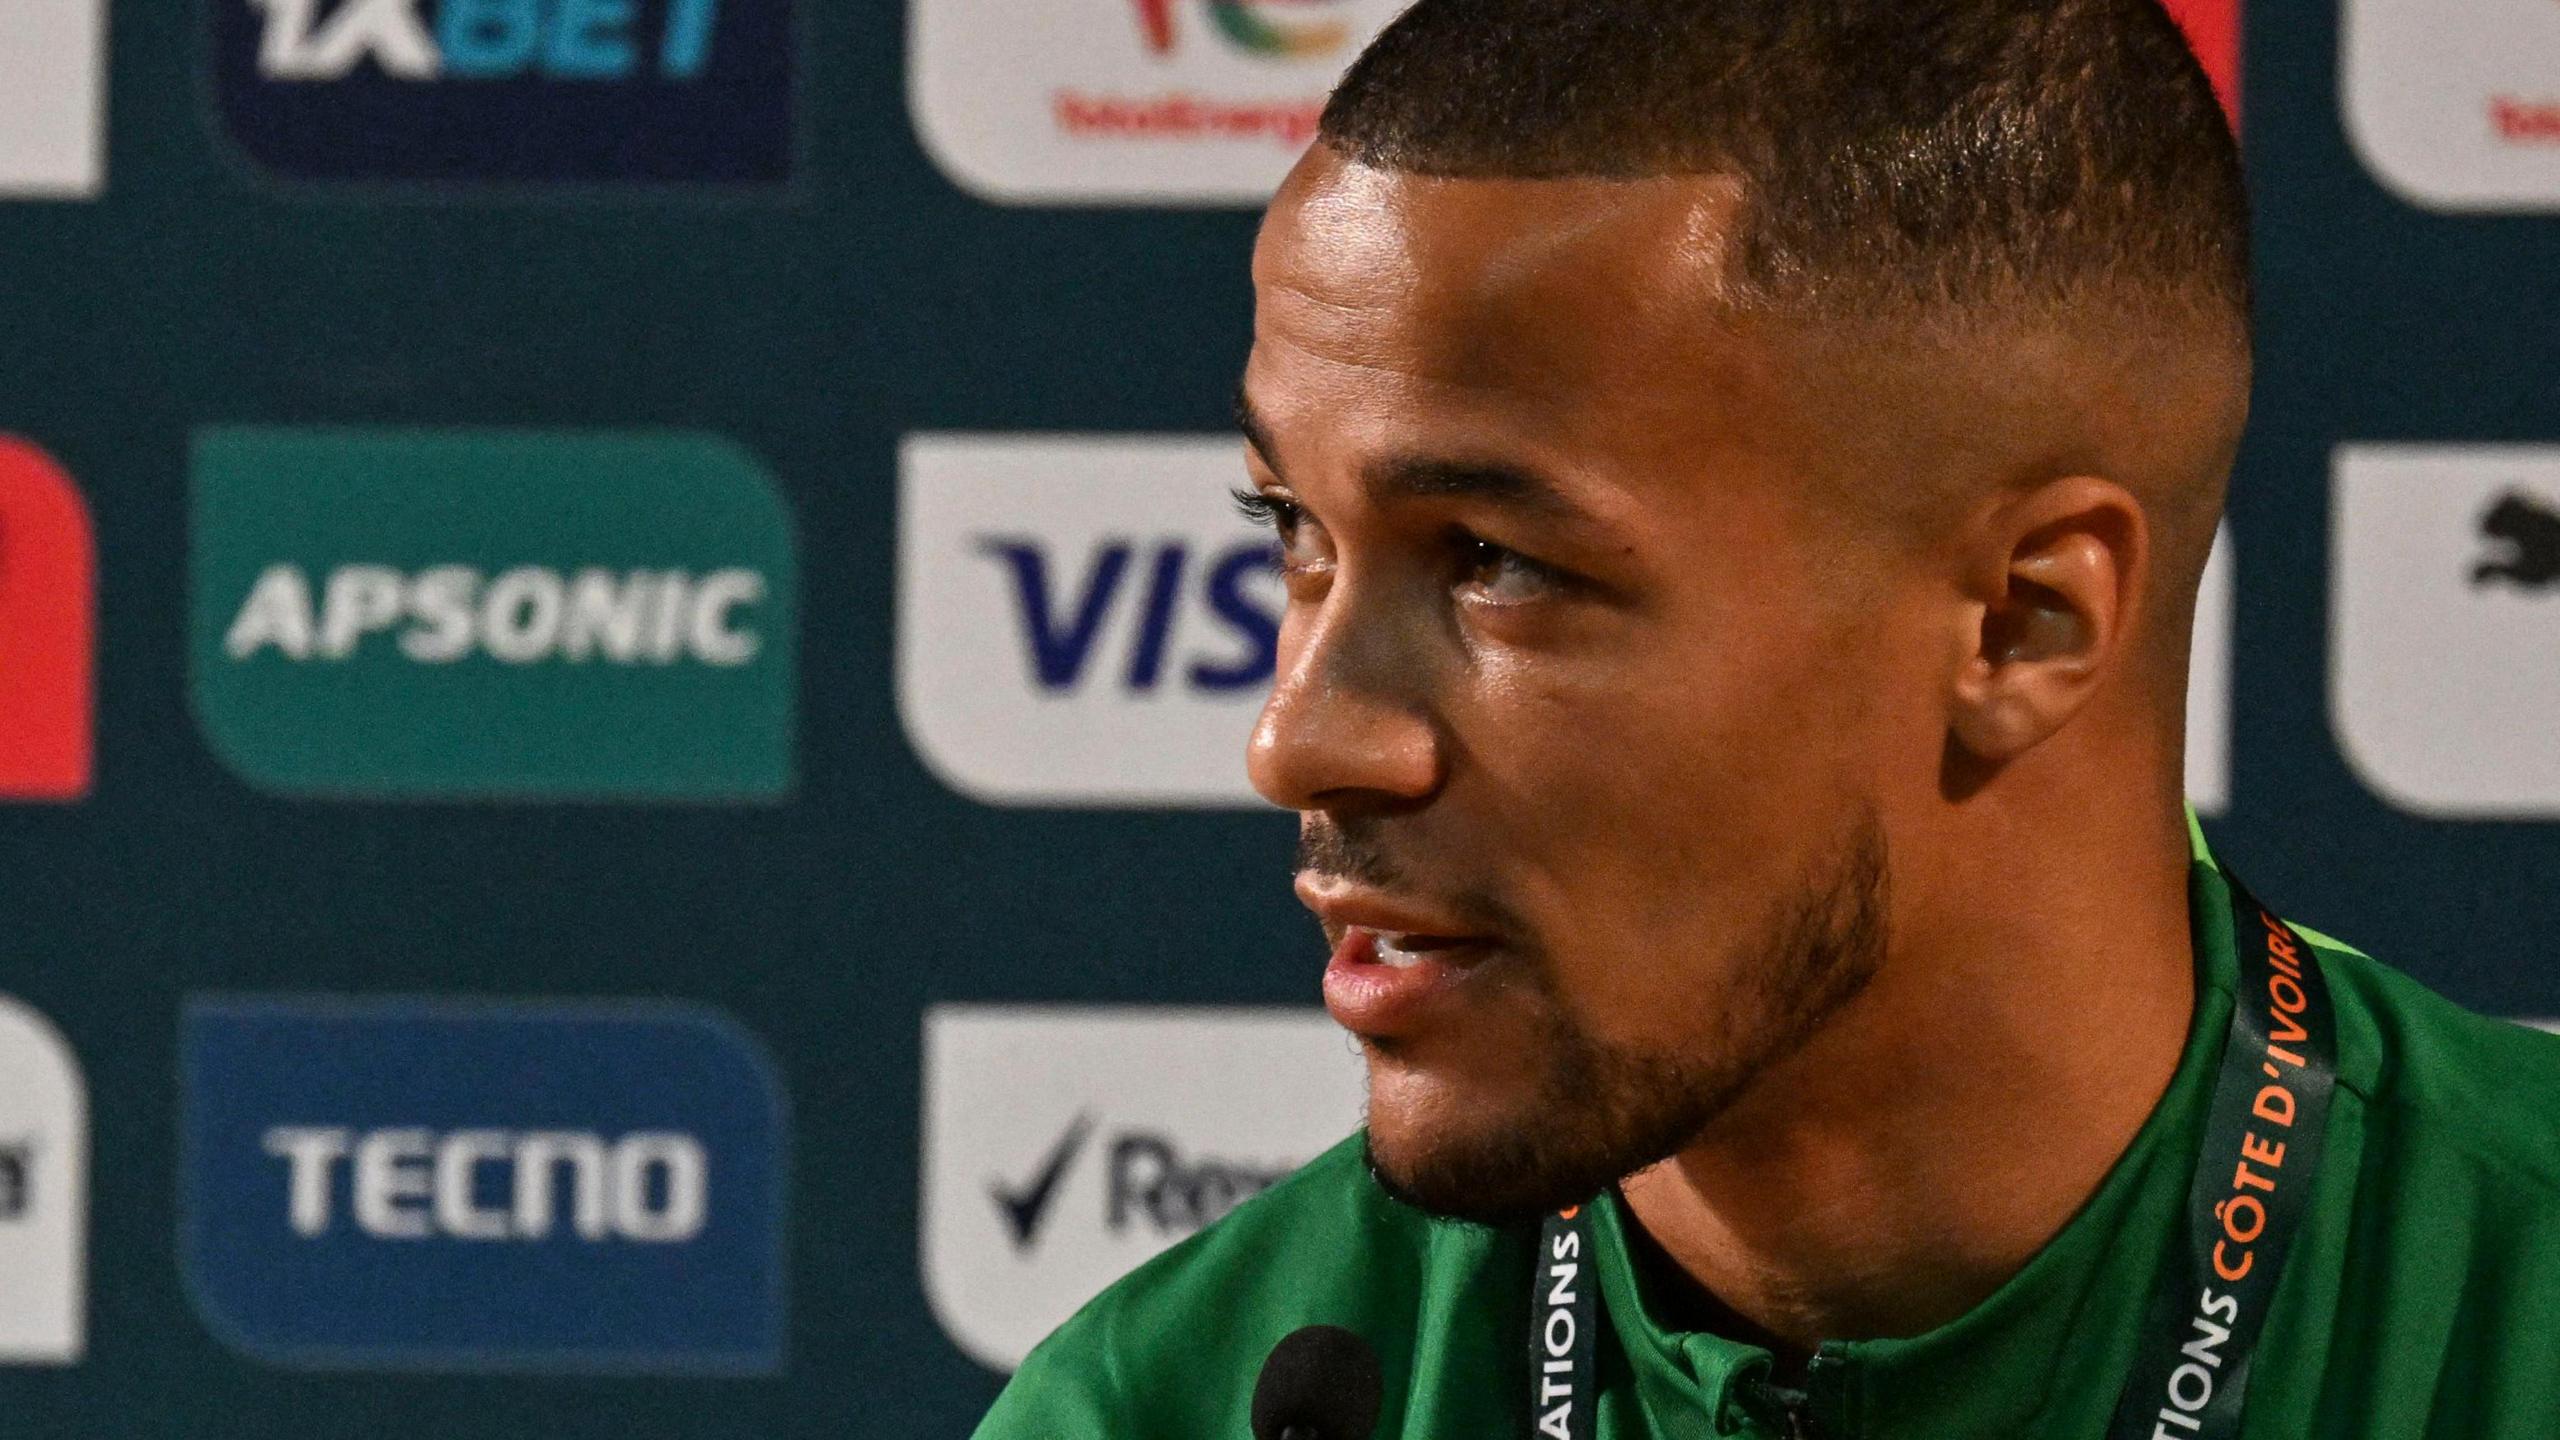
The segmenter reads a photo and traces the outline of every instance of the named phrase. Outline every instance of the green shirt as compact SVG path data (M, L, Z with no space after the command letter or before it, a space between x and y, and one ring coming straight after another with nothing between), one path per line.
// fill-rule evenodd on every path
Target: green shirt
M2335 1004L2339 1071L2321 1171L2257 1350L2244 1424L2246 1440L2547 1440L2560 1435L2560 1038L2468 1014L2365 956L2313 935ZM1345 1326L1377 1347L1386 1380L1377 1440L1509 1440L1530 1435L1528 1329L1537 1234L1438 1221L1389 1199L1367 1175L1356 1137L1107 1291L1035 1351L977 1432L980 1440L1249 1440L1248 1402L1262 1362L1281 1337L1309 1323ZM2183 1248L2186 1192L2234 1001L2236 964L2227 924L2205 917L2197 925L2198 1006L2176 1075L2155 1111L2079 1213L2020 1272L1968 1314L1917 1338L1825 1344L1811 1372L1808 1417L1821 1440L2100 1440L2123 1388L2158 1267ZM1778 1435L1751 1381L1772 1363L1763 1349L1665 1325L1630 1257L1624 1206L1612 1195L1595 1205L1594 1235L1607 1319L1597 1343L1601 1440L1700 1440ZM2224 881L2199 852L2195 915L2227 916Z

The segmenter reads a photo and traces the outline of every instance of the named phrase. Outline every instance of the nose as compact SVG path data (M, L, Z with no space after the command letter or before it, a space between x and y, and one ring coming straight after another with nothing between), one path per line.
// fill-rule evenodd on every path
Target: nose
M1427 698L1431 659L1398 633L1387 616L1359 608L1358 598L1339 583L1321 604L1293 611L1283 628L1279 667L1250 743L1247 772L1258 793L1278 806L1300 811L1400 807L1425 799L1444 782L1445 746Z

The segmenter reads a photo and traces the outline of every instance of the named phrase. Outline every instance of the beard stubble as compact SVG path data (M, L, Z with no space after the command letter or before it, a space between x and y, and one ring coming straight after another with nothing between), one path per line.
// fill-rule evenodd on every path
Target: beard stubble
M1432 1214L1481 1224L1514 1225L1593 1198L1621 1179L1682 1151L1742 1096L1764 1072L1801 1049L1831 1016L1861 993L1881 966L1887 943L1891 858L1880 822L1870 809L1859 816L1788 894L1771 907L1752 941L1737 947L1719 1025L1676 1050L1649 1051L1607 1044L1577 1025L1542 966L1533 973L1545 1030L1534 1050L1544 1072L1527 1113L1501 1117L1478 1133L1433 1133L1405 1153L1383 1154L1369 1142L1370 1172L1393 1197ZM1337 834L1311 839L1308 847L1341 862L1368 848ZM1352 862L1383 871L1373 853Z

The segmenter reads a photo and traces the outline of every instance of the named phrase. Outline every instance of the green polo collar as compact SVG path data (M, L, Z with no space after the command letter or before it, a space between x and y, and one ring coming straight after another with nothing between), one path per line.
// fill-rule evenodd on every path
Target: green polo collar
M2033 1434L2051 1396L2076 1397L2120 1385L2158 1264L2174 1245L2194 1152L2234 1000L2236 961L2227 929L2228 891L2190 811L2190 908L2198 1003L2178 1068L2159 1104L2087 1203L2029 1263L1978 1307L1937 1329L1913 1338L1826 1343L1811 1363L1808 1400L1819 1432L1830 1437ZM1751 1433L1748 1394L1773 1365L1768 1351L1705 1333L1675 1331L1656 1322L1629 1249L1623 1201L1613 1189L1595 1205L1594 1229L1607 1312L1633 1372L1634 1398L1648 1414L1703 1413L1723 1436Z

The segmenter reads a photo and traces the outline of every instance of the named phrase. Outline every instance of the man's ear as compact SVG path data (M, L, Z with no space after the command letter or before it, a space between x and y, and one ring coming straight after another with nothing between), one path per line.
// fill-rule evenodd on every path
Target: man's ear
M2044 741L2079 711L2119 657L2145 599L2149 538L2143 507L2123 485L2077 475L2049 482L1990 508L1967 538L1965 654L1955 680L1951 714L1951 742L1982 766L1997 767Z

